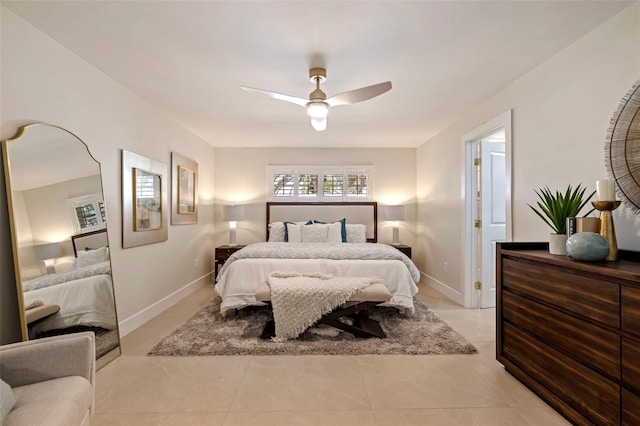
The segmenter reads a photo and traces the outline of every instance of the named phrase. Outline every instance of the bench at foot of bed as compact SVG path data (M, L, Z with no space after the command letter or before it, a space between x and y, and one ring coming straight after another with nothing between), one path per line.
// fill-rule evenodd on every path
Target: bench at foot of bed
M356 337L368 338L372 337L385 338L386 336L378 321L369 318L367 310L372 307L390 300L391 296L387 288L384 284L378 282L370 285L351 297L346 304L326 314L319 319L316 324L325 324L353 334ZM263 302L269 303L271 299L270 288L265 282L256 292L256 300ZM260 338L264 339L268 339L275 336L275 324L272 319L266 323ZM340 321L343 317L350 318L352 323Z

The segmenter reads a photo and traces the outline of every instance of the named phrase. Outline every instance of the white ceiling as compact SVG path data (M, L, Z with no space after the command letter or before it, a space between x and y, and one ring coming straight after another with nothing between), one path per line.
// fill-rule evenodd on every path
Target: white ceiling
M395 1L47 1L1 1L5 6L114 79L159 108L212 145L222 147L417 147L462 116L465 112L572 43L626 7L633 1ZM314 88L308 77L309 67L326 66L328 77L322 88L328 96L389 80L393 83L393 90L363 103L331 108L325 132L314 132L302 107L238 89L241 84L305 98Z

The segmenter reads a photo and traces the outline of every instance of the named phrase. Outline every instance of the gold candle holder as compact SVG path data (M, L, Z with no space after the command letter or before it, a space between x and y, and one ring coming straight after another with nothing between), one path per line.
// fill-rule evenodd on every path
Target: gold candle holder
M617 244L613 220L612 211L618 208L622 201L593 201L592 204L594 208L600 211L600 228L599 232L609 243L610 248L608 256L606 258L607 261L614 261L618 260L618 253Z

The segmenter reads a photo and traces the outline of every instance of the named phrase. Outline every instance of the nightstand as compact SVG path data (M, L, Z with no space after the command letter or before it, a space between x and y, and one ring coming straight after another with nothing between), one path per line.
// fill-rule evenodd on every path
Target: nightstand
M216 275L221 267L232 254L237 251L246 246L242 245L236 244L238 245L222 245L215 248L215 255Z
M408 257L411 258L412 254L412 249L410 246L401 244L388 244L400 251Z

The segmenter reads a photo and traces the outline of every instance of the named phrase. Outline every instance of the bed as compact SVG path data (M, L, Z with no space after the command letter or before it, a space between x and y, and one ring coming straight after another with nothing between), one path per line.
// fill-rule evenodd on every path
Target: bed
M60 308L58 312L29 325L29 333L32 337L47 332L81 326L88 327L98 327L108 330L116 330L117 323L115 311L111 271L105 229L71 237L75 255L74 268L66 272L49 274L23 282L24 302L26 308L43 304L48 305L58 305Z
M418 291L417 284L420 278L419 270L408 257L390 245L377 243L377 202L321 203L306 203L302 202L288 203L267 203L267 242L250 244L232 254L217 274L215 290L222 299L220 311L223 316L229 311L249 306L259 306L265 304L256 300L255 293L273 272L323 273L339 277L377 277L381 279L391 294L391 299L383 305L414 312L413 297ZM314 234L315 225L327 225L326 241L319 242ZM342 241L336 241L338 231ZM323 227L318 227L318 232L324 232ZM305 233L311 237L304 240Z

